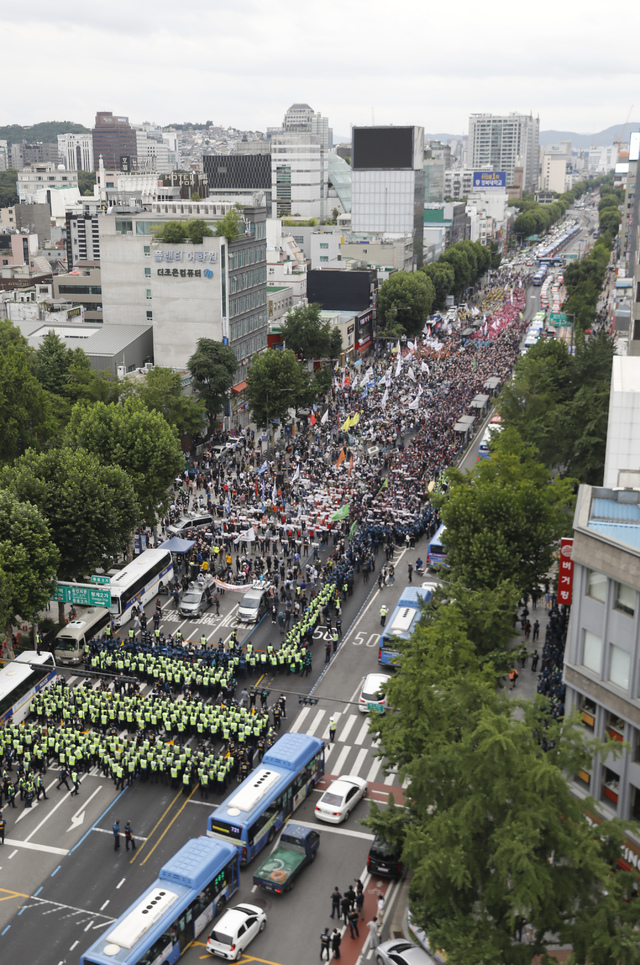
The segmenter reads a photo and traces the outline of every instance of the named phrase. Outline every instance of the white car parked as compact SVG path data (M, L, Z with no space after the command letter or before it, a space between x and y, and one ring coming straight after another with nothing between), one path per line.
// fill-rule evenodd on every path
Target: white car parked
M249 904L241 904L226 910L222 916L215 925L208 938L206 948L208 952L216 956L232 961L237 961L251 942L266 926L267 918L265 911L257 906Z
M358 803L367 796L367 782L362 777L351 775L344 775L331 783L321 796L315 808L315 815L317 819L331 823L338 824L346 820Z

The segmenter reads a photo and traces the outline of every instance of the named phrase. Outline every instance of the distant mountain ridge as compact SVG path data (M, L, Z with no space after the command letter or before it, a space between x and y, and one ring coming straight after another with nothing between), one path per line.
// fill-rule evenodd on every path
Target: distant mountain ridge
M630 132L640 130L640 122L621 123L592 134L581 134L576 132L551 130L541 131L539 137L540 145L556 143L562 140L571 140L573 149L587 149L593 146L606 146L616 143L619 139L624 143L628 142Z

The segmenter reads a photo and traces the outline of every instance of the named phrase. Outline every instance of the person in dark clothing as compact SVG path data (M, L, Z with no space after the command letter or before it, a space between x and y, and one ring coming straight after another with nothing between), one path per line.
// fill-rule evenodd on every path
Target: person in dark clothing
M328 926L320 936L321 944L321 948L320 959L329 961L330 958L331 937Z
M334 928L331 939L331 947L333 952L333 956L337 959L341 958L340 952L341 936L337 929Z
M336 886L331 894L331 918L334 918L334 914L340 919L340 905L342 897L341 893L338 887Z
M348 916L348 920L350 931L351 938L359 937L358 923L359 913L355 908Z
M131 845L132 850L136 850L136 845L133 836L132 826L130 820L128 820L124 828L125 841L125 845L127 852L129 849L129 845Z
M349 921L350 901L346 895L342 897L340 904L341 915L346 925Z
M120 827L119 822L117 819L112 826L112 831L114 838L114 851L120 850Z

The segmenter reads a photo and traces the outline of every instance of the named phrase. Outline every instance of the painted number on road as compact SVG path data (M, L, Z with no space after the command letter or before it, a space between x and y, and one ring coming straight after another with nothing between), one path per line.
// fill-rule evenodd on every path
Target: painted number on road
M374 647L378 646L380 637L378 633L370 634L368 640L364 640L367 635L366 632L358 632L352 641L355 646L364 645L368 647Z

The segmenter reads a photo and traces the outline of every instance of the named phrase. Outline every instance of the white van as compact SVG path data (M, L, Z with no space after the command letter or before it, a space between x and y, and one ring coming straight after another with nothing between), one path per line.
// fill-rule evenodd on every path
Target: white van
M54 641L54 655L58 663L78 664L84 660L87 643L94 637L98 636L109 624L111 617L109 609L102 607L82 607L77 610L76 618L68 623L57 635Z
M172 536L176 536L180 537L190 530L211 526L214 521L213 515L206 513L197 514L197 515L181 517L176 523L169 526L167 532Z
M255 581L244 595L239 605L237 613L237 620L244 622L257 622L266 611L268 609L270 600L269 595L270 583Z

